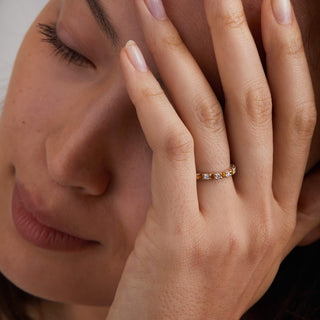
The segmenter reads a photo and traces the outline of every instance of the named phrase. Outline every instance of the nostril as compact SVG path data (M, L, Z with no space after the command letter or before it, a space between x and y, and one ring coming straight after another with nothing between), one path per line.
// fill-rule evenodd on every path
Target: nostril
M110 183L110 180L109 175L106 174L102 175L98 176L100 177L95 178L92 176L89 182L88 180L87 183L83 183L81 187L77 187L82 194L87 195L94 196L98 197L104 195L106 192Z
M85 164L85 167L83 162L79 163L75 161L61 161L61 158L53 158L52 161L47 161L47 167L49 175L51 179L61 186L66 187L77 189L83 194L88 195L96 196L100 196L104 194L109 186L110 180L110 176L106 170L105 166L99 166L95 163L91 166L89 162Z

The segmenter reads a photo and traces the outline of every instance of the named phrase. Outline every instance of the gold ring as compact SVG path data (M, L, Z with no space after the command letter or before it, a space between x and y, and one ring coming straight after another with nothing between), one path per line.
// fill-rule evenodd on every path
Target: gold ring
M236 166L233 164L231 164L230 168L220 172L204 173L197 173L197 181L205 181L214 180L218 180L226 178L233 176L236 172Z

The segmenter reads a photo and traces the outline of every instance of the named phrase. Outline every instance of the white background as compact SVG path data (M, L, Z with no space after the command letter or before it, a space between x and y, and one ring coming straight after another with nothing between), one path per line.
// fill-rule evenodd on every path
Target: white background
M38 14L48 1L49 0L0 0L0 112L7 88L15 58L17 52L24 36L29 27Z

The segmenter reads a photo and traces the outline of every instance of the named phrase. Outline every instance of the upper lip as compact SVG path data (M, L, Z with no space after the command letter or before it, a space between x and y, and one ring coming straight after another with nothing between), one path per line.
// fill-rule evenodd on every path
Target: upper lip
M16 186L17 190L23 205L26 211L30 213L39 223L45 226L55 230L86 241L93 241L82 237L75 234L71 229L71 228L64 224L53 219L54 213L47 210L39 209L40 206L36 206L34 199L35 199L24 186L23 184L17 182Z

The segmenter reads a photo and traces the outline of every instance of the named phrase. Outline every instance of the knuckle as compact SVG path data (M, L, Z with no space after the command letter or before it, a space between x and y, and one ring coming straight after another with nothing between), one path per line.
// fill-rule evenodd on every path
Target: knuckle
M184 46L182 39L176 31L172 31L168 33L166 33L158 38L156 41L156 47L162 49L174 49L174 50L183 48Z
M300 36L301 35L296 34L289 37L287 37L285 42L280 42L280 43L279 47L281 52L286 56L294 57L298 57L302 55L300 54L304 54L304 48L302 40Z
M163 91L159 88L151 87L145 87L141 89L142 97L149 100L151 98L160 98L164 95Z
M309 138L313 136L313 135L317 120L317 115L316 106L314 101L310 101L312 102L308 102L300 103L295 113L294 112L293 126L294 132L300 137L304 137Z
M239 11L230 9L224 12L223 12L217 16L217 22L223 27L231 28L234 29L238 29L245 25L247 20L243 11Z
M245 106L246 112L251 122L256 126L264 126L270 123L272 119L272 100L270 90L265 86L255 86L248 91L245 98Z
M184 130L185 131L176 132L173 134L169 134L166 140L165 145L165 150L167 155L170 160L177 161L185 161L189 159L190 159L191 154L192 156L194 152L194 142L192 137L190 133L189 132Z
M241 255L246 251L246 247L242 238L235 232L229 232L227 239L226 248L228 255L233 255L237 254L238 256L239 254Z
M203 98L197 101L197 103L193 104L194 106L196 118L200 123L204 127L212 131L217 132L221 132L221 131L224 127L224 118L222 110L219 104L214 102L213 101L212 97L208 98L210 99L205 99Z

